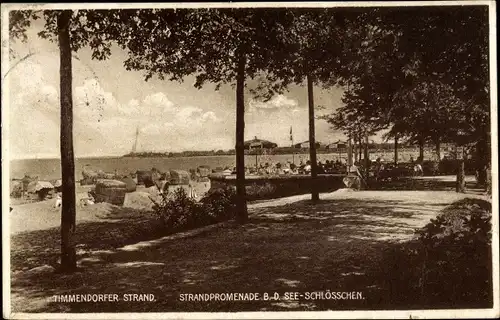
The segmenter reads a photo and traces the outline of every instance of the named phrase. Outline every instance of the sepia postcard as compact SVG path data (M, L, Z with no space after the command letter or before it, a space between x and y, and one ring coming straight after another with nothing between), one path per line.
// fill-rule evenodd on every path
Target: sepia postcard
M7 319L225 319L500 318L496 21L495 1L345 2L282 2L1 4L2 49L2 190L3 316Z

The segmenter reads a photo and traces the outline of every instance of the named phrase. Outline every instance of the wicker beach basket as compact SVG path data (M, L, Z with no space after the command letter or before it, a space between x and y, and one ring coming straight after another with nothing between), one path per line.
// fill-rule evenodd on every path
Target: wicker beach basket
M127 184L121 181L116 180L104 179L100 179L96 181L95 192L95 198L96 202L105 202L110 203L116 205L123 205L125 199L125 195L127 192Z
M210 168L205 166L201 166L197 168L197 171L200 177L207 177L211 172Z
M137 172L136 170L137 179L137 183L138 185L142 184L147 188L148 188L155 185L154 184L155 178L159 177L159 174L156 172L140 170L138 170Z
M170 170L170 184L175 185L188 185L190 181L190 175L187 171L181 170Z

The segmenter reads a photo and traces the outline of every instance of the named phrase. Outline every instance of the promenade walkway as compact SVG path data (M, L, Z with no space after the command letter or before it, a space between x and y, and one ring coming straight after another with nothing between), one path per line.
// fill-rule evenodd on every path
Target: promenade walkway
M47 266L32 270L16 270L12 276L12 290L13 312L114 312L225 311L367 309L380 308L386 305L383 279L377 278L377 273L384 264L398 262L382 260L384 251L412 238L415 229L423 226L442 209L454 201L469 196L446 191L353 191L342 189L335 192L321 195L321 201L313 205L305 195L249 204L250 221L244 225L228 223L157 240L143 241L138 245L116 242L114 247L94 247L82 244L78 252L82 271L71 275L56 274ZM303 297L297 301L288 299L261 301L213 301L209 302L187 301L187 294L206 293L278 293L282 298L286 292L298 292L303 295L308 291L361 292L356 300L308 300ZM73 303L53 302L53 295L90 294L119 294L119 302ZM123 294L141 294L154 294L154 302L123 302ZM113 223L118 223L115 218L94 237L112 238ZM14 241L13 250L21 250L26 243L19 239ZM83 222L77 229L86 229ZM131 221L123 221L123 225L130 225Z

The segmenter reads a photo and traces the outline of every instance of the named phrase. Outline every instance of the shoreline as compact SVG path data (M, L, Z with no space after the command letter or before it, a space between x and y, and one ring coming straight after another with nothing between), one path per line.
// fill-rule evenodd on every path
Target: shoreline
M172 153L171 155L151 152L151 155L147 154L150 152L144 152L144 154L138 153L134 155L113 155L91 156L75 156L75 160L89 160L112 159L164 159L180 158L221 157L235 156L235 153L209 154L192 154ZM309 149L296 149L295 153L285 152L269 153L265 154L245 153L245 156L284 156L305 155L309 155ZM328 155L337 155L341 154L345 158L347 154L347 150L317 149L317 154ZM17 158L9 159L9 162L20 161L54 160L60 160L60 157L36 157L32 158ZM394 149L369 149L369 153L394 154ZM419 153L418 148L398 148L398 153ZM426 149L425 153L430 155L434 154L435 151L431 149ZM193 153L198 152L203 153L203 151L192 151Z
M184 156L128 157L112 156L75 158L75 179L79 180L83 178L81 173L87 165L94 170L101 170L105 172L127 175L138 170L149 170L155 168L162 172L173 169L189 171L204 166L211 169L224 168L233 168L235 164L235 159L233 155L188 155ZM16 179L22 179L26 174L33 177L37 176L42 180L54 180L61 179L61 166L60 159L38 158L36 159L11 159L7 162L9 175L9 180ZM309 158L309 153L297 153L293 154L245 155L245 163L247 168L254 168L257 164L274 163L282 163L290 162L298 165L301 161L306 162ZM326 153L318 152L317 159L323 163L327 160L334 161L340 158L344 163L347 159L347 154L334 152ZM393 150L370 150L370 159L380 156L386 162L391 162L394 156ZM398 154L399 162L407 162L410 157L416 158L417 154L413 149L400 149ZM431 151L424 154L424 159L431 159Z

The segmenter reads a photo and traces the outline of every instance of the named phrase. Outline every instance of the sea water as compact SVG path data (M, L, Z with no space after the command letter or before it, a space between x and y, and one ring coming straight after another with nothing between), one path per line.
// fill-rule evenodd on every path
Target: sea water
M109 173L126 174L140 170L148 170L155 168L163 172L173 169L184 170L194 169L203 165L208 166L212 169L219 167L223 168L227 167L231 168L235 167L235 155L222 155L218 156L173 157L114 157L92 158L75 158L75 173L77 181L82 178L82 171L86 165L90 170L102 170ZM38 176L39 179L48 180L60 179L61 175L61 170L60 159L26 159L22 160L10 160L10 179L21 178L26 174L30 176ZM250 155L245 156L245 166L250 167L267 163L272 164L278 163L284 164L289 161L293 161L297 164L309 160L309 154L297 154L295 155L288 154L284 155L264 155L260 156ZM337 160L339 154L318 154L318 161L324 162L327 160Z

